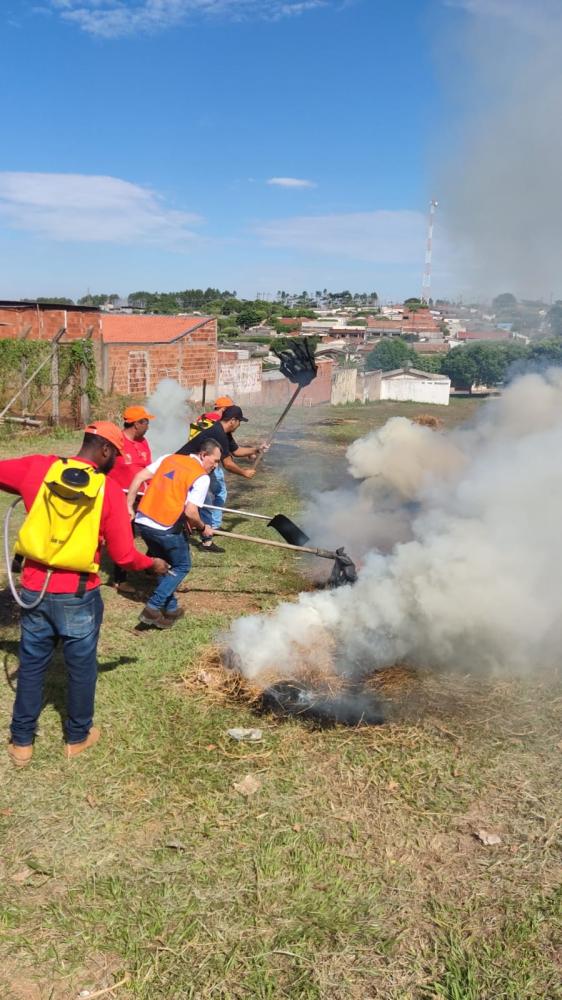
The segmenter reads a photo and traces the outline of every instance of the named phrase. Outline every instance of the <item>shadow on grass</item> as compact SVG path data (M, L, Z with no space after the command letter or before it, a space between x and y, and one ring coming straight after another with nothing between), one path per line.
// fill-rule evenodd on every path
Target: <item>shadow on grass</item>
M60 717L61 727L64 736L64 722L66 718L66 670L61 649L57 648L46 672L43 697L42 711L50 704ZM3 657L3 670L6 683L15 695L19 667L15 666L10 670L9 661L12 656L17 662L19 653L19 642L15 640L2 640L0 644L0 652ZM136 663L137 657L122 655L111 660L98 662L98 674L111 672L121 667Z

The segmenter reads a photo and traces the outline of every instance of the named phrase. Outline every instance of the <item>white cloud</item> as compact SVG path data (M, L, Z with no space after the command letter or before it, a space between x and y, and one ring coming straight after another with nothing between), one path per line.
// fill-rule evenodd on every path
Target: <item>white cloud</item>
M274 20L290 16L294 16L318 9L329 4L333 0L50 0L51 7L65 20L76 25L89 34L105 38L115 38L145 32L161 30L180 24L191 17L204 16L225 17L236 20L253 19L265 19Z
M297 216L285 219L278 219L258 224L254 230L267 246L289 248L308 254L317 253L379 263L406 264L416 264L423 260L424 243L427 226L427 218L420 212L403 210L399 211L382 211L316 216Z
M285 188L296 189L312 188L316 187L315 182L309 180L289 177L273 177L267 180L267 185L277 186Z
M0 172L0 218L10 228L27 231L50 240L70 242L158 245L178 250L196 238L187 226L203 221L197 215L176 211L166 207L161 198L152 190L118 178L92 175Z

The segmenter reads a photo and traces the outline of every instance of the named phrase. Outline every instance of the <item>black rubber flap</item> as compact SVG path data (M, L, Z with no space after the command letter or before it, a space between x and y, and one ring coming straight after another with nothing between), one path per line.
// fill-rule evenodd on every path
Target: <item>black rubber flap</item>
M268 526L274 528L281 536L284 540L290 544L298 546L303 546L308 543L309 537L293 522L283 514L277 514L268 522Z

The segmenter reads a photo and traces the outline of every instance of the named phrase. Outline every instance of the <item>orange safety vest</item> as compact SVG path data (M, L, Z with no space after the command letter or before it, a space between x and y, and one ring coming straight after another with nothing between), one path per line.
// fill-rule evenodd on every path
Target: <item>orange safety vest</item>
M166 457L158 468L138 506L138 512L166 527L172 527L178 520L184 510L188 491L198 478L206 474L199 461L192 456L175 454Z

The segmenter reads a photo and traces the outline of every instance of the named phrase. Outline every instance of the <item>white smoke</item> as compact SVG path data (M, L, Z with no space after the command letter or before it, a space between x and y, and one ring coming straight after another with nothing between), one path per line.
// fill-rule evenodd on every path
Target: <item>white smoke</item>
M181 387L177 381L169 377L159 382L155 390L150 397L147 404L148 410L155 415L155 419L150 422L147 438L154 458L164 454L174 452L187 442L189 434L189 425L195 414L192 390Z
M501 398L485 404L475 424L448 434L414 426L400 418L353 444L347 453L353 474L365 476L355 492L347 492L348 510L341 510L342 493L334 492L331 513L335 523L364 518L365 535L381 533L377 508L379 497L393 498L400 537L385 555L373 548L366 553L357 584L332 591L301 594L295 604L283 603L270 615L244 617L235 622L225 640L248 677L255 678L265 671L290 678L304 669L317 671L327 649L331 650L331 670L353 676L406 659L410 663L459 669L527 672L558 664L562 637L562 609L559 582L562 559L562 533L559 528L562 479L562 370L553 368L543 375L527 374L509 387ZM382 524L393 513L388 505Z
M562 167L562 133L558 125L562 111L562 5L556 0L448 0L448 6L464 9L464 14L455 11L450 34L441 41L448 96L453 95L449 115L452 127L444 131L447 145L439 150L440 166L436 171L443 220L453 245L461 251L464 260L458 271L473 293L507 291L529 298L562 297L560 232L562 221L560 182Z

